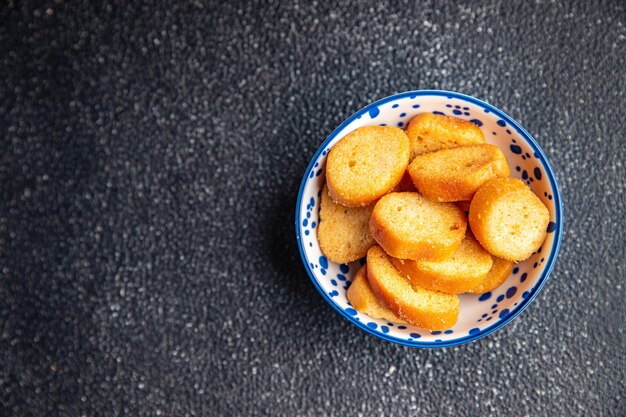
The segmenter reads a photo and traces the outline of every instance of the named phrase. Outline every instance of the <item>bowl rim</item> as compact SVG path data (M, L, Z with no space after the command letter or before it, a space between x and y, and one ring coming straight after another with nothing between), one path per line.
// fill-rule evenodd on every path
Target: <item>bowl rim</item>
M509 115L496 107L479 99L461 93L444 90L414 90L397 93L383 98L367 105L354 113L337 127L321 144L310 161L304 173L297 197L296 208L295 227L297 244L302 261L307 272L316 289L328 303L345 319L367 333L389 342L411 347L426 348L440 348L457 346L478 340L502 328L518 316L528 307L541 291L545 285L554 267L561 246L563 225L564 221L562 197L556 175L546 155L532 135L522 126ZM551 251L540 277L527 298L523 299L515 310L505 318L474 334L461 337L449 341L431 342L424 342L417 340L410 341L374 331L362 322L356 320L337 305L333 301L320 285L312 272L302 244L300 233L300 211L304 189L308 178L308 174L323 151L332 140L348 125L372 109L388 102L403 98L414 98L418 96L442 96L450 99L455 98L467 101L488 110L507 122L520 134L538 156L546 172L554 193L555 220L554 241Z

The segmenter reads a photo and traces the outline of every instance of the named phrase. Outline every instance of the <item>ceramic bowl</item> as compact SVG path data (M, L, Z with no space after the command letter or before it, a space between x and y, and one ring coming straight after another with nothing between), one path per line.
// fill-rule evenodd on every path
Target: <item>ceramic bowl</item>
M455 346L477 340L501 328L518 316L537 296L546 283L556 261L560 246L563 226L562 201L555 174L546 156L536 141L522 126L501 110L476 98L453 92L433 90L424 90L399 93L372 103L348 118L323 142L311 160L303 178L297 198L296 215L296 228L297 242L304 265L313 283L324 299L346 319L364 331L385 340L404 345L427 348ZM415 115L426 112L448 115L471 121L481 128L487 142L496 145L504 152L511 169L511 176L523 180L546 205L550 213L547 237L541 248L527 260L517 264L506 281L494 291L478 295L463 294L458 322L450 329L443 331L429 331L425 329L375 318L356 311L347 300L346 292L354 275L365 260L342 265L327 261L320 249L317 237L320 197L325 180L324 170L327 153L345 135L359 127L369 125L385 125L403 128Z

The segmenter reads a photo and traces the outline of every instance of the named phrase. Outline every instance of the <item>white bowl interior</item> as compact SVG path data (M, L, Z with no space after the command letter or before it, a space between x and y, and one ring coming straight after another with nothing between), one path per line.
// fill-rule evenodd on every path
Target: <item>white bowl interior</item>
M557 240L560 236L560 204L557 184L550 167L542 152L525 131L504 113L485 103L456 93L416 91L389 97L363 109L351 117L334 132L316 154L304 178L297 210L297 229L302 256L318 289L337 310L360 327L384 339L404 344L425 347L448 346L470 341L490 333L503 325L521 311L539 291L545 281L558 252ZM369 125L384 125L404 127L415 115L427 112L444 114L475 122L483 132L487 142L498 146L504 153L511 168L511 176L522 179L546 205L550 212L550 222L546 240L539 250L527 260L519 263L505 282L492 292L481 295L460 294L461 308L458 322L454 327L445 331L430 331L410 325L404 325L370 317L353 309L346 298L346 291L352 279L364 260L345 265L336 264L327 260L320 250L317 238L317 226L319 222L319 206L321 190L325 182L324 168L327 155L332 146L347 134L359 127Z

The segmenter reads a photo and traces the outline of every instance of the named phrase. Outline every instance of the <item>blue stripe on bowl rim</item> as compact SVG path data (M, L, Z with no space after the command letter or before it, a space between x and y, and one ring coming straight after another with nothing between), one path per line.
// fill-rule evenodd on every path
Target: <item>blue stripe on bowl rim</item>
M319 147L306 169L299 189L296 206L296 217L295 224L298 247L305 268L315 287L325 300L344 318L364 331L384 340L406 346L424 348L440 348L457 346L480 339L500 329L510 322L528 307L545 285L549 276L552 271L561 246L564 218L561 192L557 181L556 175L545 154L531 134L510 116L497 108L483 101L461 93L442 90L415 90L398 93L384 98L365 106L347 119L333 131ZM537 154L539 160L543 166L554 194L555 220L554 242L545 267L538 281L530 291L529 296L521 301L515 309L504 319L499 321L487 328L481 329L479 333L447 341L436 342L410 341L374 331L368 327L363 322L355 320L340 307L334 303L318 283L309 266L309 261L303 248L300 233L300 212L302 195L311 169L329 143L349 124L374 108L391 101L406 98L415 98L419 96L441 96L451 99L453 98L472 103L495 114L504 120L520 134Z

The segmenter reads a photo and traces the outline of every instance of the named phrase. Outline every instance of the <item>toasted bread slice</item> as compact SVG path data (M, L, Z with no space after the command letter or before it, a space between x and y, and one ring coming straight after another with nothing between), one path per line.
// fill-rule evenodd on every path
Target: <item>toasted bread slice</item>
M464 237L467 225L467 220L465 214L453 204L432 202L416 193L404 192L402 193L390 193L379 200L375 207L370 220L370 229L374 238L383 249L390 255L397 258L419 260L427 259L431 260L442 259L451 255L459 246Z
M401 323L406 323L400 318L379 303L378 299L372 291L367 276L367 266L364 266L359 269L346 294L349 302L358 311L366 314L374 318L380 318L390 322Z
M451 202L467 200L471 200L477 189L486 181L494 178L507 177L511 171L502 151L498 147L489 144L471 145L442 150L417 156L409 166L408 171L418 191L424 196L434 201L445 202Z
M471 234L467 233L459 248L449 257L440 261L415 261L391 258L393 265L414 284L427 288L451 294L458 294L463 293L475 287L482 282L492 267L493 263L491 255L481 246Z
M470 205L469 220L471 228L475 236L482 246L495 256L512 261L519 261L527 259L539 248L545 239L550 216L549 211L543 203L521 180L510 178L496 179L488 181L478 189Z
M442 149L451 148L463 145L480 144L485 142L484 136L481 130L474 123L453 117L428 113L422 113L414 117L409 123L406 130L410 145L410 156L411 160L421 154L436 151Z
M441 330L450 328L456 323L460 309L460 301L458 296L431 290L421 287L412 285L393 265L388 256L380 246L374 246L368 251L367 260L367 273L370 286L380 303L401 318L414 325L432 330Z
M328 156L326 167L326 177L331 197L337 202L348 207L357 207L371 204L390 191L400 182L408 164L409 152L408 138L403 130L394 127L384 126L366 126L357 129L340 140L331 150Z
M467 291L468 293L475 294L481 294L495 289L501 285L506 280L513 270L515 263L504 259L493 256L493 265L487 275L479 285Z
M335 203L329 195L327 185L322 191L320 207L320 222L318 228L318 238L321 250L328 259L337 263L348 263L365 257L368 249L376 243L369 230L369 220L375 205L352 208Z

